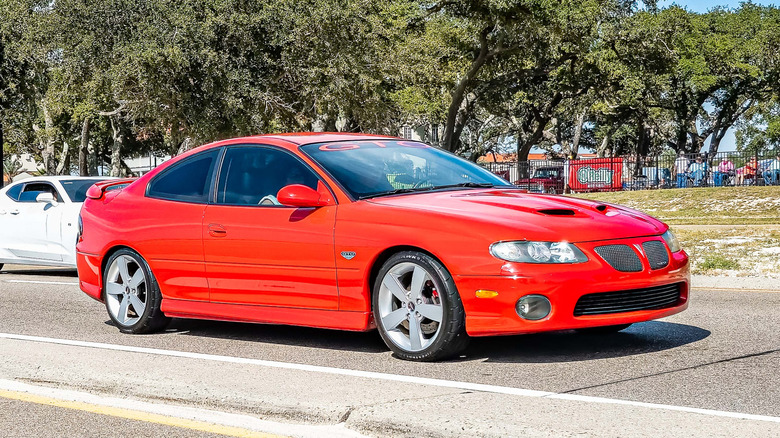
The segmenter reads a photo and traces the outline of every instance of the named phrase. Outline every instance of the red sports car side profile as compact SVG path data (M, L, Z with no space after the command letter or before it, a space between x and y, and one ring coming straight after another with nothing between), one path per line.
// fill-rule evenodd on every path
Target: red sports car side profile
M470 337L578 329L617 331L636 323L669 316L687 308L690 279L687 256L666 224L638 211L595 201L526 192L473 163L423 143L391 137L349 134L301 133L237 138L208 144L171 159L138 179L105 181L91 187L80 214L77 259L80 287L87 295L104 303L112 322L124 333L148 333L164 328L172 317L294 325L357 331L377 330L388 347L401 359L425 361L440 360L463 352Z

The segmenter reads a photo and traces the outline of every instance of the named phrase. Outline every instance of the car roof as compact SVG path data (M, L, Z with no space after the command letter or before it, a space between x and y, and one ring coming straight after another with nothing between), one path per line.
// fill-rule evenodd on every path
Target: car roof
M80 179L87 180L104 180L111 179L114 177L102 176L73 176L60 175L56 176L36 176L27 178L17 181L15 181L9 184L42 181L53 182L57 182L65 180L76 180Z
M340 133L318 132L301 132L297 133L285 133L267 134L234 138L224 140L206 144L195 149L201 150L228 145L234 145L250 143L267 143L291 149L297 148L298 146L315 143L346 141L368 140L377 139L404 140L404 139L396 137L381 135L358 133Z

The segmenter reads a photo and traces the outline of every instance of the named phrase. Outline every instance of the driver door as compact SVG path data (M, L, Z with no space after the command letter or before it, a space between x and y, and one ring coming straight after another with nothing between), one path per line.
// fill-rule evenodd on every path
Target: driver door
M280 205L276 199L279 189L290 184L301 184L326 190L323 184L312 170L291 153L277 148L256 146L228 147L222 163L217 189L216 202L208 205L204 213L203 234L206 267L211 302L321 309L337 309L338 303L334 248L335 204L317 208L294 208Z
M14 257L31 262L40 261L49 261L62 262L62 253L56 248L60 239L59 235L54 235L62 216L62 197L54 186L48 182L26 182L17 199L4 200L4 227L3 234L4 246ZM51 203L38 203L35 198L42 193L51 193L58 202L57 206Z

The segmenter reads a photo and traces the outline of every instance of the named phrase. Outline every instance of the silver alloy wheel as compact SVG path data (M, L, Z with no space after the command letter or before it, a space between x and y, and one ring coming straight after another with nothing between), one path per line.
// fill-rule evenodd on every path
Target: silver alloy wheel
M146 308L147 300L147 279L144 270L136 259L127 255L121 255L114 260L109 267L105 285L105 296L107 307L112 317L120 324L124 326L131 326L139 321Z
M424 350L432 344L439 335L442 329L443 310L441 300L432 277L425 268L415 263L403 262L392 267L383 278L379 291L378 300L378 311L382 328L393 343L404 350L411 352L418 352Z

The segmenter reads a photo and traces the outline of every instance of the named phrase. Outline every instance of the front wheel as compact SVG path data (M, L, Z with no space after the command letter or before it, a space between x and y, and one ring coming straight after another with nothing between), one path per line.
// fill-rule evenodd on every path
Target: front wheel
M426 254L414 251L396 253L383 265L374 284L372 302L374 316L379 333L386 344L398 357L408 360L421 361L433 361L450 357L464 350L469 341L465 329L465 311L451 275L441 263Z
M121 249L113 254L108 260L103 276L104 293L103 297L110 318L122 333L142 334L162 330L171 320L160 311L161 295L159 288L146 262L138 253L129 249Z

